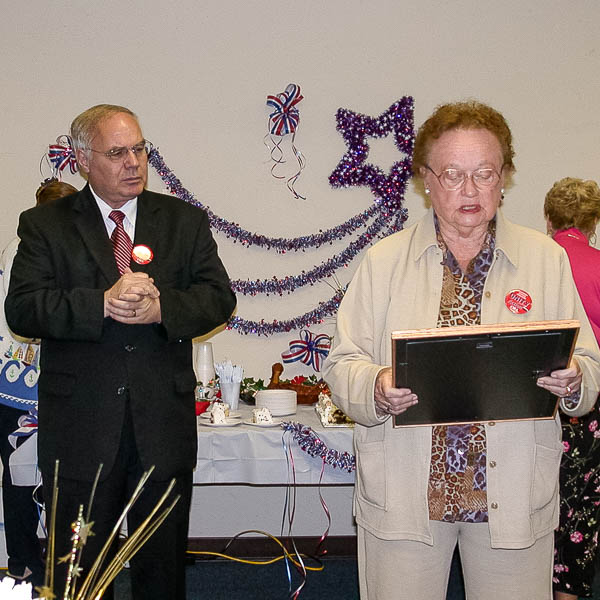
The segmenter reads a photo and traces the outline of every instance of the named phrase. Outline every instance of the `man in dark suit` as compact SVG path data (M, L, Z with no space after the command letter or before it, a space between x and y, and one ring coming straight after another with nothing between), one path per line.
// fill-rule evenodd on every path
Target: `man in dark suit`
M145 191L149 145L143 137L136 115L124 107L101 104L82 113L72 122L71 133L80 169L89 182L80 193L22 213L18 231L21 241L13 267L9 292L5 305L8 324L18 334L42 339L39 391L39 462L47 491L51 488L56 460L59 460L59 499L57 505L56 556L69 553L70 523L74 521L79 504L86 506L99 464L103 465L92 507L93 533L83 551L84 568L96 557L142 473L155 467L143 494L129 514L128 530L132 531L148 514L173 477L180 500L170 515L131 563L133 598L185 598L184 565L193 469L196 463L195 382L191 357L191 338L210 332L229 318L236 302L209 228L205 212L178 199ZM57 573L57 589L60 593L62 575Z

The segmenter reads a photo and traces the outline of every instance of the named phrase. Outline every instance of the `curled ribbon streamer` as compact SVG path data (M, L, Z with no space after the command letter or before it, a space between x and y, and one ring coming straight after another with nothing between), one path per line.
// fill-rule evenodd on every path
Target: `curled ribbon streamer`
M325 469L326 462L323 460L320 473L318 489L320 502L327 519L327 525L326 529L321 536L317 544L315 551L315 556L325 556L328 552L326 548L321 549L326 541L330 531L332 521L330 511L323 495L322 490L322 481Z
M271 167L271 175L276 179L286 179L286 177L276 173L277 167L287 162L284 158L284 152L281 146L283 138L275 139L272 135L268 134L264 138L263 142L270 151L271 159L274 163ZM296 147L294 143L296 133L292 133L291 149L299 165L299 170L287 179L286 185L295 198L304 200L306 197L301 195L295 190L294 185L299 177L306 164L306 160L304 156ZM272 147L266 142L266 138L271 139Z
M284 159L284 153L280 146L282 139L278 140L274 139L268 132L264 139L263 137L263 142L270 152L271 159L273 162L271 169L271 174L274 178L279 179L285 179L285 176L280 176L275 173L277 166L286 162ZM266 140L269 138L273 144L273 147L270 147Z
M321 360L325 358L330 351L331 341L329 336L325 334L320 334L314 335L308 330L301 330L299 335L301 339L292 340L289 344L289 352L285 352L281 354L284 363L291 363L299 360L308 366L312 366L315 371L320 371L321 367Z
M292 134L292 150L299 166L299 170L287 180L287 186L296 199L306 199L295 191L294 185L305 166L306 161L302 153L298 151L294 144L295 134L300 118L299 111L296 105L303 99L300 88L297 84L290 83L281 94L267 96L267 105L273 109L269 116L269 132L265 138L269 136L273 146L270 150L271 158L274 163L271 168L271 174L274 178L281 179L286 178L276 174L275 170L277 166L285 163L283 150L280 145L282 140L272 136L282 137L288 134Z
M296 147L294 143L295 139L295 132L292 135L292 145L291 143L292 150L298 162L299 166L299 170L291 177L287 181L287 185L288 189L292 192L296 199L306 199L306 198L297 193L294 187L295 183L299 177L306 164L306 160L304 156Z
M38 430L37 409L19 417L17 422L19 426L13 433L9 434L8 438L9 442L13 448L17 448L18 439L30 436Z
M293 599L297 598L305 584L306 578L306 569L301 556L296 547L292 532L295 513L297 496L296 473L293 454L291 447L285 441L285 431L282 437L282 443L287 465L288 474L287 478L288 482L286 489L281 528L281 535L287 535L290 539L298 564L296 568L301 578L301 584L294 590L292 590L292 578L291 567L287 552L284 556L288 581L288 598Z
M49 161L53 166L54 174L57 175L61 172L68 166L71 174L75 174L78 170L77 160L72 145L71 139L68 135L63 135L58 137L55 144L49 145L48 156Z

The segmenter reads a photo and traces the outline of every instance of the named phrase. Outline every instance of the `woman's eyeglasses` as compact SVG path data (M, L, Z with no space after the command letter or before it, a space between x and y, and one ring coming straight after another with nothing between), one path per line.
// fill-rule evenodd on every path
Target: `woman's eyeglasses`
M424 165L438 180L441 187L447 191L454 191L459 189L465 184L466 180L470 177L473 183L478 189L489 188L494 187L499 181L501 176L494 168L482 168L469 172L464 170L452 168L445 169L439 174L435 173L431 167Z

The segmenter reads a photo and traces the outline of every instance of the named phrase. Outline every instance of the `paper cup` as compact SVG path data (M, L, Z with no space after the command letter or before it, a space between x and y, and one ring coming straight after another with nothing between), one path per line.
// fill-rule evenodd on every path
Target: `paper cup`
M227 403L232 411L237 411L239 406L240 386L240 382L221 382L220 385L221 393L221 397L222 401Z

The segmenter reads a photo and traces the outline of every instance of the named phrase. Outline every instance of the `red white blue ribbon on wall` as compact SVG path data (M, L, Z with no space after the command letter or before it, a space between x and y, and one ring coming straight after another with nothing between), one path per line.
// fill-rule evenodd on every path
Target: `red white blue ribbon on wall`
M55 176L59 175L67 166L72 174L75 174L78 169L76 157L72 145L70 136L64 135L60 135L57 139L55 144L49 145L48 155L48 159L52 165Z
M295 135L300 119L300 115L297 105L303 98L299 85L290 82L283 93L267 96L267 106L273 109L269 116L269 132L265 138L269 137L272 147L265 142L270 151L272 161L271 174L277 179L285 179L285 176L281 176L276 173L277 167L286 163L285 153L281 146L285 136L291 133L291 148L300 169L287 179L287 187L296 199L306 199L295 191L294 185L306 164L305 156L295 147Z
M304 329L299 332L300 339L296 339L289 342L289 351L281 354L284 363L290 363L299 361L309 366L312 366L315 371L319 372L321 369L322 360L327 356L330 350L331 340L329 336L325 334L314 334L308 330Z
M301 94L300 88L297 84L290 83L282 93L275 95L267 95L267 105L274 109L269 116L270 126L270 133L278 136L282 136L291 133L295 133L300 117L298 108L295 106L304 98Z

